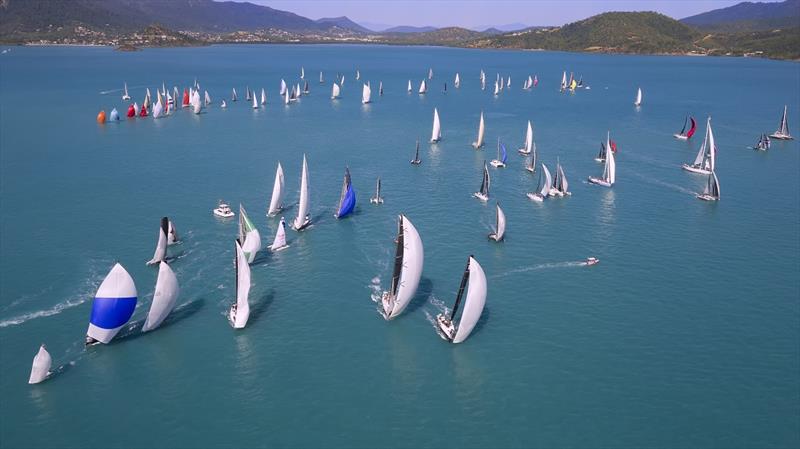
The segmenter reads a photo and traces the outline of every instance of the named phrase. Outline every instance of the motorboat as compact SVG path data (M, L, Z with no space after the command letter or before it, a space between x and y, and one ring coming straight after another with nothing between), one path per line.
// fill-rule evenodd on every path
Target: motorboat
M214 209L213 212L214 215L222 218L230 218L236 215L231 209L229 205L220 200L217 208Z
M598 259L594 257L588 257L585 262L586 267L587 266L591 266L596 264L600 262L599 259Z

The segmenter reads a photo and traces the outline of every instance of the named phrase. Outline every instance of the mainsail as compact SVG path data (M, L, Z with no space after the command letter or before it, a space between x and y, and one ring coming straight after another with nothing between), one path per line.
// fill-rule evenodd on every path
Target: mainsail
M279 223L277 231L275 237L271 246L270 245L270 250L277 251L284 248L288 246L286 242L285 221L282 217Z
M142 332L147 332L161 325L161 324L174 307L179 293L179 288L176 276L173 271L166 262L160 262L159 271L152 303L145 322L142 328Z
M303 157L300 191L300 196L298 208L298 214L293 224L294 229L299 230L304 228L310 222L310 217L308 217L309 205L308 180L308 168L305 153Z
M484 119L484 115L482 111L480 115L478 134L477 141L472 143L473 148L478 149L482 147L484 143L485 124Z
M363 84L362 97L362 104L366 104L370 103L371 95L371 88L368 82Z
M441 129L440 120L437 107L434 109L433 126L432 125L431 143L438 142L441 138Z
M271 200L267 214L269 216L273 216L283 208L284 173L281 165L279 161L276 171L275 178Z
M165 260L168 242L169 225L169 221L168 217L162 217L158 233L158 239L156 248L152 259L146 263L148 265L153 265Z
M424 259L424 251L422 242L417 230L406 216L400 215L398 219L398 231L396 239L396 247L391 285L388 292L384 292L383 299L384 314L387 319L391 319L402 313L415 294L421 277Z

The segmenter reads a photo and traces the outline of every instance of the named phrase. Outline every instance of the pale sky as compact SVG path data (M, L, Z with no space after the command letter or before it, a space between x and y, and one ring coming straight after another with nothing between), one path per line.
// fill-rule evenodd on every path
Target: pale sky
M656 11L677 19L739 3L741 0L551 0L260 0L246 0L251 2L290 12L313 19L328 17L346 16L358 23L382 24L392 26L401 25L442 27L447 26L471 27L520 23L530 26L539 25L559 25L580 20L599 13L610 11Z

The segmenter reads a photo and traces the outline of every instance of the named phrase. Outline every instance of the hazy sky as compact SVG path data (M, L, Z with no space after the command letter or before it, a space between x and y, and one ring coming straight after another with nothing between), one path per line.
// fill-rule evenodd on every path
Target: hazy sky
M251 2L294 13L310 18L346 16L355 21L389 25L438 26L454 26L471 27L485 25L500 25L512 23L522 23L526 25L560 25L582 19L605 11L656 11L677 19L714 9L731 6L742 0L505 0L308 0L246 0Z

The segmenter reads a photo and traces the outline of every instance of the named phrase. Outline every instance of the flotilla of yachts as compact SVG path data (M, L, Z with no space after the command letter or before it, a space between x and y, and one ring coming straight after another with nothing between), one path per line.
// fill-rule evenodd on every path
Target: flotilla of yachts
M407 216L402 214L397 217L394 261L390 286L380 297L380 309L385 320L392 320L402 313L415 295L423 270L424 250L420 234ZM110 342L132 317L137 303L137 292L133 277L117 262L100 285L93 300L86 340L87 345ZM437 330L441 337L452 343L461 343L467 339L479 320L486 302L487 280L481 264L470 254L452 308L436 317ZM236 295L227 315L232 328L245 328L250 315L249 292L251 284L250 268L262 246L260 233L249 217L244 207L240 204L234 263ZM174 308L179 294L178 280L167 262L167 248L180 242L173 222L164 216L160 223L154 255L146 264L159 267L153 300L141 332L155 330ZM141 106L137 103L129 104L126 115L130 119L141 117L163 118L174 113L179 105L199 114L213 103L207 90L200 99L200 84L196 81L180 95L177 86L170 92L163 83L154 102L148 88ZM538 159L532 123L528 120L523 143L517 152L526 158L524 169L533 174L540 173L536 191L525 194L531 200L540 204L546 199L571 196L565 170L558 159L553 177L547 166ZM684 170L708 176L705 190L696 198L716 202L720 197L719 182L715 171L717 151L710 116L707 120L704 140L694 161L681 166ZM603 174L598 177L588 177L589 183L611 188L616 182L616 145L609 132L596 159L603 163ZM297 214L291 222L291 228L299 232L313 226L309 205L308 162L304 154L302 166ZM503 168L507 166L508 154L505 144L498 138L496 158L483 164L480 188L472 196L486 203L490 198L491 177L488 167ZM355 210L356 196L348 166L345 170L339 201L334 216L342 220ZM50 374L52 359L43 343L33 360L29 384L43 382ZM284 171L278 162L271 199L266 215L275 218L284 210ZM296 103L300 97L311 93L302 67L299 82L290 87L281 79L280 96L285 105ZM762 134L753 149L764 151L770 148L770 139L792 140L787 123L787 109L785 106L778 130L769 136ZM488 239L498 243L504 239L507 218L498 201L495 205L495 222ZM288 249L285 218L281 216L273 243L265 248L271 251ZM260 96L248 86L245 90L246 101L256 109L267 104L266 90L261 89ZM560 87L561 92L591 88L570 74L569 79L564 71ZM682 130L674 135L675 139L690 140L696 131L696 119L687 116ZM434 108L430 142L434 144L442 140L442 127L438 108ZM472 146L476 151L484 147L486 121L482 111L479 118L477 137ZM237 216L221 199L212 214L222 220ZM511 88L511 77L498 74L494 86L494 95ZM340 99L345 76L337 73L331 89L331 99ZM416 90L421 95L426 94L434 73L431 68ZM107 119L104 110L97 115L98 123L121 121L115 107ZM379 205L384 203L379 176L374 194L369 203ZM362 104L370 103L372 94L370 82L362 83ZM524 79L523 90L538 87L538 76ZM640 108L643 100L642 88L637 88L634 106ZM420 165L419 140L411 165ZM479 78L482 91L486 86L486 73L482 69ZM590 256L583 264L589 266L597 264L599 259ZM460 75L456 72L453 85L458 89L462 84ZM130 96L125 83L122 99L129 102ZM234 87L230 102L239 101ZM383 83L379 82L379 95L383 95ZM357 69L354 79L361 80L361 74ZM414 92L410 79L406 90ZM325 83L320 71L319 82ZM228 107L223 100L219 107Z

